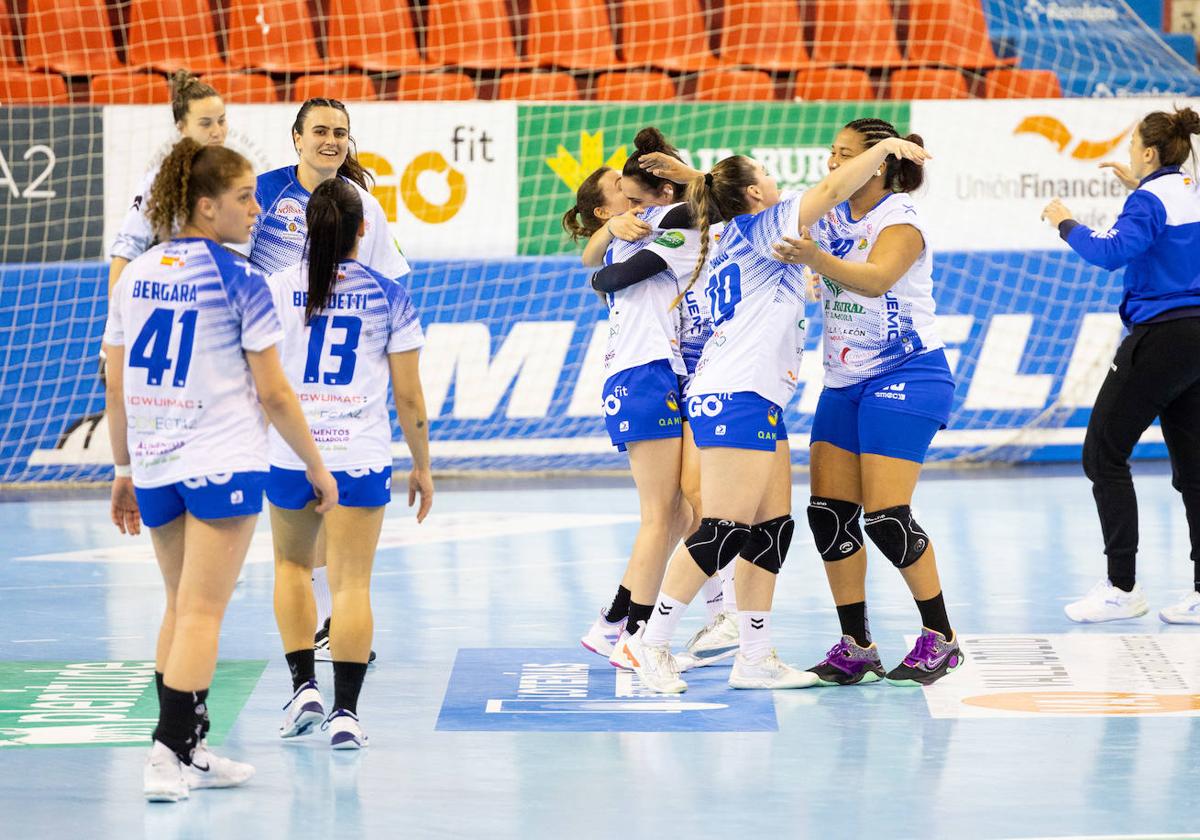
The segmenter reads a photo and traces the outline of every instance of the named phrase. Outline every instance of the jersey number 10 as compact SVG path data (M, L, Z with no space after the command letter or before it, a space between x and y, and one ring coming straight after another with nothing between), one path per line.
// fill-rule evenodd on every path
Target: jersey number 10
M740 275L740 267L735 263L730 263L719 272L710 277L705 289L710 305L714 325L718 325L732 317L735 309L741 298Z
M174 329L175 311L168 308L156 308L147 320L130 350L129 367L147 368L147 384L156 386L162 384L164 374L171 369L173 363L168 354ZM171 384L175 387L184 387L190 367L198 312L194 310L187 310L179 313L179 320L182 330Z

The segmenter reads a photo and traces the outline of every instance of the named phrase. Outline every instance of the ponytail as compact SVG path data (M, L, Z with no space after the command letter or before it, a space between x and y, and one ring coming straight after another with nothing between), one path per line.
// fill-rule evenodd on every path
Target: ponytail
M353 186L339 179L332 179L321 183L311 194L306 210L307 238L305 248L305 260L308 271L308 294L305 311L306 324L325 306L335 283L339 264L348 258L355 248L364 215L361 197Z
M173 119L178 124L185 120L193 102L212 97L219 97L218 92L210 85L202 81L187 70L179 69L168 78Z
M251 167L249 161L233 150L219 146L204 146L185 136L176 143L162 163L151 188L147 209L147 216L159 239L164 241L172 237L176 228L190 221L199 198L216 198L229 188L234 179Z
M1145 148L1157 148L1161 166L1181 166L1194 153L1191 136L1200 133L1200 115L1188 106L1170 113L1161 111L1148 114L1137 127Z

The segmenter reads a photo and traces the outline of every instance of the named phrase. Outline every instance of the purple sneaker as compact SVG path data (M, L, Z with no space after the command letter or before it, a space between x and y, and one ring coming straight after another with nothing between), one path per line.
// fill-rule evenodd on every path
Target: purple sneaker
M806 670L817 675L820 686L841 686L871 683L877 681L884 676L884 671L876 646L872 644L865 648L858 645L851 636L845 635L828 651L825 660Z
M897 667L887 674L885 678L889 684L900 686L920 686L929 685L957 669L966 661L957 641L957 637L948 642L941 634L923 627L921 634L912 650Z

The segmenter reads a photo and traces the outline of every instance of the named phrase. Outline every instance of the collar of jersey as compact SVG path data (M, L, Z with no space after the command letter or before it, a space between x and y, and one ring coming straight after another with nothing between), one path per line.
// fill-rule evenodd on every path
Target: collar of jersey
M890 192L884 195L879 201L865 212L862 217L856 219L852 216L849 199L843 203L847 220L852 223L856 224L880 206L886 201L898 193Z
M1180 166L1165 166L1145 177L1139 182L1139 188L1151 181L1164 176L1172 174L1178 174L1180 171Z

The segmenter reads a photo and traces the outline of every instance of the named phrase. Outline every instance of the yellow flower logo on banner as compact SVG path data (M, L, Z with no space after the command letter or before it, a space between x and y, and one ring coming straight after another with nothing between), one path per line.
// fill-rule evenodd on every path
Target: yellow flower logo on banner
M579 158L574 157L562 144L558 145L556 157L546 158L546 163L558 176L572 192L576 191L585 179L603 165L619 170L628 158L627 146L619 146L605 161L604 154L603 129L592 134L585 131L580 132Z

